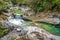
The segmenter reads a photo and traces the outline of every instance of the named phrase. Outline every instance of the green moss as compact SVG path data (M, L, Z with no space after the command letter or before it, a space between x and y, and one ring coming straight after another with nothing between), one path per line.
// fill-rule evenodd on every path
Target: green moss
M22 10L19 10L15 9L14 12L16 14L22 14L23 13Z

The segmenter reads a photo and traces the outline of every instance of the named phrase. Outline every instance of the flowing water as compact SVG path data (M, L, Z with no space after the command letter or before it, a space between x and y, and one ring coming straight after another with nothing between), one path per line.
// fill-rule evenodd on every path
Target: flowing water
M55 35L56 35L60 36L60 28L59 27L48 23L49 24L43 23L37 23L38 26L42 28Z
M9 22L15 25L19 26L23 28L29 26L30 26L30 22L24 21L20 15L16 15L14 18L14 16L10 16L8 19Z
M46 23L48 24L44 23L35 23L39 25L38 26L48 31L53 34L60 36L60 28L57 28L59 27ZM9 22L22 27L22 28L27 27L30 25L30 22L27 22L23 20L20 16L21 15L16 15L15 17L11 16L10 18L9 16Z
M10 16L8 19L9 22L15 25L21 26L22 28L26 27L31 26L30 22L26 21L23 20L20 15L16 14L16 16ZM60 36L60 26L59 28L56 26L52 25L48 23L47 24L45 23L36 23L38 26L48 31L53 34ZM22 9L24 12L25 10L25 8L23 7L19 8ZM16 13L18 13L17 11ZM27 8L26 7L26 9L27 9Z

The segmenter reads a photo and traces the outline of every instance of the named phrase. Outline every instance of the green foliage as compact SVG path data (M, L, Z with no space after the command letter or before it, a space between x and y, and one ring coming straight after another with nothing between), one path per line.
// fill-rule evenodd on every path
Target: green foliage
M27 0L12 0L10 1L14 4L20 4L21 2L21 4L25 2Z
M20 4L27 4L36 12L38 12L46 10L53 10L60 11L60 0L0 0L0 10L1 10L7 7L9 5L6 5L10 2L14 4L14 5L17 4L15 5Z
M60 9L60 0L53 0L52 3L56 10L59 11Z
M22 10L15 9L14 12L14 14L23 14Z
M3 10L3 9L8 7L9 0L0 0L0 11Z
M0 37L1 37L8 33L8 29L4 26L3 27L2 23L0 23Z
M60 5L60 0L32 0L30 4L31 8L35 11L37 12L47 10L51 10L49 9L54 10L56 9L57 12L59 8L60 11L60 7L59 3Z
M30 4L32 9L36 12L43 11L45 10L43 9L45 9L47 5L47 1L45 0L32 0Z

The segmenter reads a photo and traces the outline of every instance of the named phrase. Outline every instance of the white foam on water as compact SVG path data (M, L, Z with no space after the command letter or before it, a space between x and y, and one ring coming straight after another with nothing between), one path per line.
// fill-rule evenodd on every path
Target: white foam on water
M22 24L22 20L11 19L10 21L9 19L9 22L14 24L17 25L21 25Z
M20 26L21 26L24 21L21 19L17 19L10 17L9 17L8 21L13 24Z

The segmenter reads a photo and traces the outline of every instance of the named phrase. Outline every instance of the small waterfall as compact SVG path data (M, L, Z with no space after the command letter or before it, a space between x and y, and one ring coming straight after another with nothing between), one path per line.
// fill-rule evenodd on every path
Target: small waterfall
M15 15L15 18L14 16L10 16L8 19L9 22L19 26L21 26L21 24L25 21L22 20L20 15Z

